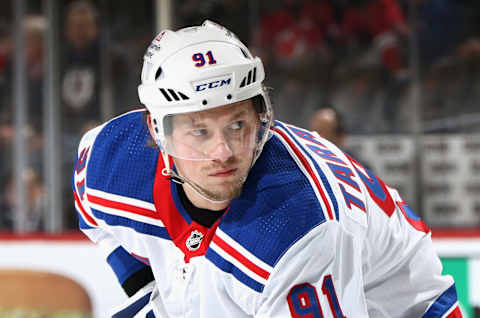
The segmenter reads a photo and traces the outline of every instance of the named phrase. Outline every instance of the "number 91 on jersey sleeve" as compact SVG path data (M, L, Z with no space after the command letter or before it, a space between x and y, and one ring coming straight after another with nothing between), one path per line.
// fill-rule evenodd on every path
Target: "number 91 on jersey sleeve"
M324 317L318 295L315 286L308 283L304 283L295 286L292 288L287 296L287 300L292 318L303 318L307 317L312 318L322 318ZM347 318L343 315L333 283L332 275L326 275L323 280L322 287L322 296L327 297L331 313L336 318Z

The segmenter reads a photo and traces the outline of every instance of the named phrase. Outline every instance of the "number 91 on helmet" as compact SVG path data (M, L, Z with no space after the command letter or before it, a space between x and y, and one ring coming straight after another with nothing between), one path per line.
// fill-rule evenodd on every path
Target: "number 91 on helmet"
M155 37L145 54L141 80L138 90L140 100L146 107L149 113L153 137L164 155L164 161L168 160L167 155L182 159L197 160L216 160L232 156L253 152L253 162L258 158L269 134L269 129L272 123L272 111L270 101L263 85L265 76L262 61L257 57L253 57L246 46L231 32L216 23L207 20L200 26L186 28L175 31L165 30Z

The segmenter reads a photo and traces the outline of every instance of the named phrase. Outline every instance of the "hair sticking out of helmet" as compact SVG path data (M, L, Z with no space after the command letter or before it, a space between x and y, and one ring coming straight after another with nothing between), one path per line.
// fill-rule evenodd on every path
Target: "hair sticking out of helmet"
M165 30L155 37L145 53L141 79L141 83L138 88L139 97L150 113L150 119L155 141L162 151L166 168L166 173L170 175L174 174L169 164L168 156L193 160L212 160L208 153L202 152L196 143L187 144L189 151L179 152L180 146L186 149L185 144L179 145L178 141L185 138L171 139L172 133L175 128L173 119L178 115L186 115L182 118L196 119L205 111L253 99L253 104L259 121L255 126L255 131L251 130L249 135L242 135L241 139L234 140L242 146L237 149L253 151L254 155L252 165L259 156L268 137L270 127L273 119L270 101L263 85L265 75L263 65L260 58L252 56L247 47L231 32L219 24L207 20L200 26L188 27L177 31Z

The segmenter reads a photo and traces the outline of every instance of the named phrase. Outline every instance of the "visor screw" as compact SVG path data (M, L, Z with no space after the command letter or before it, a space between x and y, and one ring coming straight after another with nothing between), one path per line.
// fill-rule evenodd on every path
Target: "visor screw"
M233 99L232 98L232 95L230 94L229 94L225 97L229 100Z
M203 100L202 103L202 105L207 105L207 100Z

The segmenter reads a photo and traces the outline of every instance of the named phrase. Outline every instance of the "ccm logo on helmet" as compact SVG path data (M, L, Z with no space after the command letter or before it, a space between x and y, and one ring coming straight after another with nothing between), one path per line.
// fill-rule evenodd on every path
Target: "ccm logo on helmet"
M195 85L195 91L203 91L203 90L215 88L220 87L231 84L231 78L226 78L228 79L221 79Z

